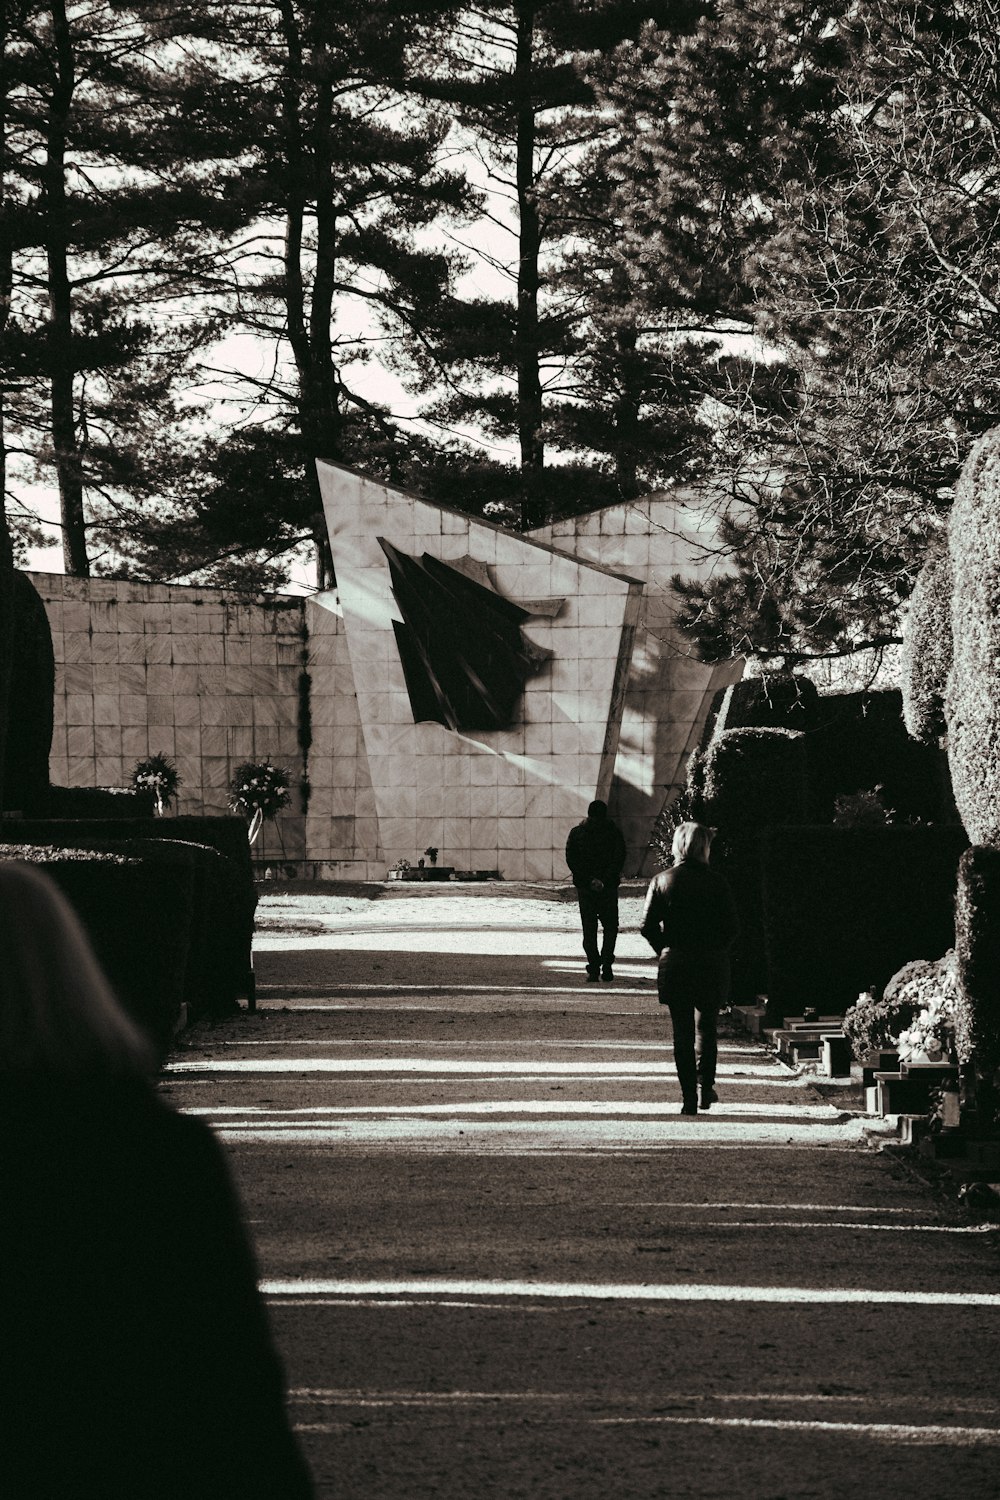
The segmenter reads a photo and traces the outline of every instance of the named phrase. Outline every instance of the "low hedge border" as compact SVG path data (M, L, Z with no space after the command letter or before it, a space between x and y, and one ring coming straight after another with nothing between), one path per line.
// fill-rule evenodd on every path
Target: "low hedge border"
M155 811L155 798L152 792L129 787L117 788L65 787L50 784L30 808L24 809L34 819L134 820L138 818L151 821Z
M9 819L4 822L2 835L20 843L53 846L130 846L136 841L205 847L223 857L226 867L209 874L203 870L198 879L212 884L213 939L204 958L207 992L219 998L206 1000L205 989L192 978L187 986L189 1002L201 1009L226 1010L238 996L249 997L252 985L252 945L257 897L245 822L240 818L183 816L127 819Z
M97 843L69 848L35 843L0 844L0 860L17 860L43 867L74 908L90 938L95 951L125 1009L151 1038L161 1060L167 1054L184 996L189 962L196 880L194 858L164 858L164 846L153 843L140 849Z

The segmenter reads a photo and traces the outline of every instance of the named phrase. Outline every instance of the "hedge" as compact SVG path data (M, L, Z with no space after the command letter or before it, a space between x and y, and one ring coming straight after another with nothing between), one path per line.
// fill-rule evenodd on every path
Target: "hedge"
M836 828L816 825L793 828L772 827L763 833L763 918L771 1009L778 1014L798 1013L808 1004L828 1013L842 1013L870 986L880 990L905 963L918 958L939 959L955 942L955 892L959 860L968 842L960 826L893 826L877 828Z
M976 1081L977 1109L985 1124L994 1124L997 1116L997 1094L992 1078L1000 1064L1000 849L975 846L965 851L959 865L955 921L960 995L956 1018L956 1038L960 1057L971 1057Z
M8 808L30 810L41 806L49 785L49 757L53 738L55 667L51 630L43 601L29 578L24 573L14 572L12 580L12 655L8 705L5 728L4 787L3 805Z
M254 917L257 899L245 822L241 818L184 816L163 818L70 820L37 819L9 820L5 826L6 836L23 844L118 847L118 841L126 852L137 842L179 842L185 846L202 846L216 854L222 862L216 869L202 861L196 877L203 903L209 902L213 929L211 941L203 948L204 984L193 974L189 975L184 998L201 1009L223 1011L231 1007L237 996L248 995L251 982Z
M195 859L164 859L165 846L153 844L135 852L108 844L72 848L27 844L0 844L0 860L16 859L42 866L74 907L112 984L126 1010L150 1036L160 1058L166 1056L184 995L194 910Z
M951 797L944 759L935 746L917 744L908 736L903 718L902 694L896 689L876 692L826 695L819 700L815 726L807 737L813 820L818 823L832 821L836 796L883 787L885 805L895 812L896 820L950 821Z
M725 837L750 828L757 828L777 822L792 823L804 820L808 805L808 770L805 735L780 728L744 728L725 730L714 739L704 758L702 789L706 817Z
M979 846L1000 844L1000 683L1000 429L993 429L974 446L959 478L949 522L949 548L953 572L952 613L953 664L945 710L948 733L948 751L956 802L970 840Z
M40 803L25 811L33 818L90 820L132 820L142 818L153 821L156 796L150 791L122 788L65 787L49 785Z
M732 999L738 1003L750 1003L767 988L768 971L763 934L761 839L763 827L776 822L787 824L804 821L808 814L808 791L805 737L794 731L762 728L725 730L714 740L703 762L703 818L718 830L711 861L731 885L740 917L740 932L732 951Z
M903 634L901 673L904 724L910 737L921 744L936 745L946 732L944 707L952 661L951 603L953 580L951 560L947 550L937 550L928 555L911 594Z
M729 730L744 728L769 728L807 731L813 724L819 695L815 685L810 679L789 675L771 675L760 678L746 678L716 693L713 697L701 746L706 749L715 736Z

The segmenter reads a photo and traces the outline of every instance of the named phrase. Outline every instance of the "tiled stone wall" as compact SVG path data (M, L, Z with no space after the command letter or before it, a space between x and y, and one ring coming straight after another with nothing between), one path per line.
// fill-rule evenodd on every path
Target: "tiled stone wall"
M335 594L318 594L307 601L305 612L309 641L311 743L308 758L310 793L306 823L306 841L311 873L320 878L383 879L387 864L380 845L377 813L342 614Z
M671 583L675 575L703 576L720 567L714 519L683 493L667 493L562 521L531 533L586 559L628 572L644 584L637 636L625 692L610 804L640 865L636 873L652 873L652 859L638 857L660 809L685 782L687 755L698 742L713 692L742 676L742 660L710 666L698 661L675 625L677 598Z
M181 776L180 813L224 813L232 774L241 761L271 759L292 773L294 804L263 832L253 852L264 863L287 859L318 876L381 879L394 859L415 859L432 843L443 862L469 868L500 868L508 878L564 879L564 837L594 795L608 797L630 843L629 874L648 871L647 848L653 819L683 777L687 750L696 742L712 691L739 676L739 663L710 669L693 659L675 628L671 576L714 567L712 529L684 498L661 496L557 524L522 538L332 468L327 470L328 509L341 593L242 601L211 589L34 574L52 626L57 668L52 780L67 786L127 785L136 761L159 751L174 760ZM395 610L378 534L406 552L485 565L499 593L523 603L557 598L560 609L528 620L524 633L554 655L526 685L519 724L499 733L459 734L431 722L414 725L390 623Z
M306 644L303 600L289 597L247 604L212 589L32 574L51 623L56 661L55 729L50 765L52 782L68 786L126 786L137 761L160 752L174 760L181 778L178 812L215 814L228 811L228 786L238 764L270 759L291 771L294 802L273 825L267 823L253 850L258 858L300 860L305 856L305 819L301 806L300 682Z
M339 589L337 605L342 611L360 721L354 786L356 850L372 879L401 857L414 862L431 844L440 850L440 863L463 869L500 869L507 879L565 879L564 847L568 829L585 815L587 803L610 788L619 730L616 698L628 668L641 589L634 580L533 539L518 536L327 464L319 465ZM398 612L380 536L411 558L427 553L447 563L483 570L497 592L529 610L523 634L552 654L538 674L528 679L516 722L500 731L456 731L435 722L415 723L392 625ZM351 769L338 760L335 773L343 784L343 807L351 805ZM464 621L450 622L458 640Z

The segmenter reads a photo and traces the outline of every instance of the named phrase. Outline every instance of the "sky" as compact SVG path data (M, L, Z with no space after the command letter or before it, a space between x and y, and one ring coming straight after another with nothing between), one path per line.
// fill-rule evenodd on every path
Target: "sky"
M446 231L445 246L466 257L469 268L456 280L456 294L465 297L511 298L515 275L517 240L510 190L502 184L479 152L459 151L459 161L470 180L486 194L485 212L477 219ZM232 405L247 406L247 387L240 384L240 374L263 379L272 369L273 347L250 333L237 332L221 341L206 355L203 363L214 371L232 371L230 378L208 373L203 384L192 389L192 399L210 408L216 402L217 421L222 425L232 421ZM397 374L374 357L351 368L350 384L363 398L387 407L398 422L432 434L437 430L418 417L419 400L408 392ZM56 487L12 482L12 487L51 529L50 545L27 549L27 567L31 571L61 573L65 570L58 531L59 501ZM345 337L376 342L377 334L363 300L343 298L337 310L337 332ZM315 570L311 562L295 561L287 593L312 592L315 587ZM492 457L516 457L516 443L488 442ZM484 443L484 439L470 428L461 432L473 442ZM500 267L511 267L506 275Z

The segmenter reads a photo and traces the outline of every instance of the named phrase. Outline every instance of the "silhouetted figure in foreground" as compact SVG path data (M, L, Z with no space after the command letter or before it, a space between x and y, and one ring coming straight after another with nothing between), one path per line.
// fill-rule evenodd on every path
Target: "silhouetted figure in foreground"
M52 883L28 865L0 863L0 1315L0 1495L16 1500L309 1500L313 1486L285 1415L282 1373L257 1287L254 1261L222 1152L206 1125L166 1108L151 1087L152 1050L114 998L73 911Z
M588 981L612 981L616 942L619 926L618 889L626 855L625 841L617 825L609 818L606 803L596 799L589 804L587 819L570 830L566 847L566 860L571 872L579 901ZM602 930L602 943L598 944L598 926Z
M730 982L729 949L738 931L738 920L730 888L724 878L710 868L708 863L714 830L690 821L679 826L674 835L672 851L675 864L652 879L647 894L641 932L658 956L658 991L660 1003L669 1006L673 1030L675 1063L682 1094L682 1115L697 1115L699 1100L703 1109L716 1102L717 1014L728 998Z

